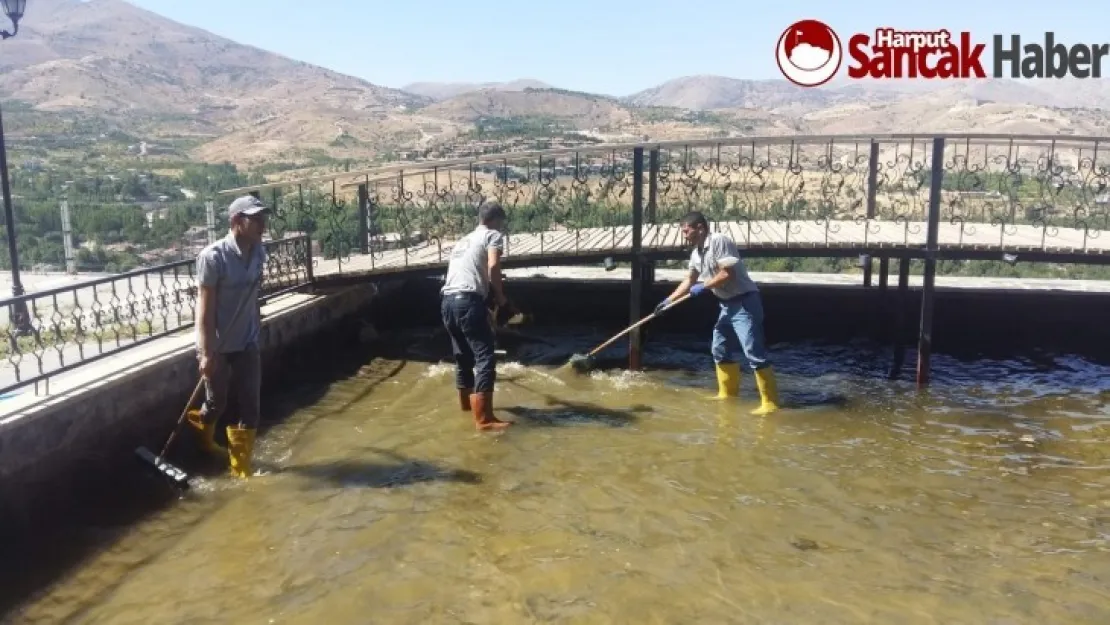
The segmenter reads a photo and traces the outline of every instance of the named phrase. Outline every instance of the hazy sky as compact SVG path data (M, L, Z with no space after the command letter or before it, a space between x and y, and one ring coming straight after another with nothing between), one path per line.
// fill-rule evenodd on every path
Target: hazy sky
M129 0L140 6L230 39L395 88L416 81L500 81L532 77L562 88L623 96L682 75L715 74L741 78L779 78L773 51L782 29L800 18L825 20L846 41L851 34L881 28L969 30L979 41L988 41L993 34L1017 34L1040 41L1048 28L1069 42L1110 43L1100 4L1090 0L1071 0L1049 4L1024 0L1001 3L976 0L931 0L912 2L857 0L841 3L851 10L832 11L833 2L804 0L761 2L738 0L567 0L558 1L428 0Z

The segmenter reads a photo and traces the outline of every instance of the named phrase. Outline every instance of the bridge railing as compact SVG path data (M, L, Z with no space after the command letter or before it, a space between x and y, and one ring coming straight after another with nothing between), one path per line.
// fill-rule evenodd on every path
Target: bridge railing
M788 256L800 249L925 249L931 224L937 226L936 250L1007 250L1091 254L1110 247L1100 236L1110 225L1110 138L979 135L884 135L880 136L764 137L635 145L623 144L396 164L364 171L222 192L227 195L252 191L276 206L275 228L309 231L321 246L321 272L402 270L445 263L453 241L475 227L477 206L486 198L498 199L509 212L509 256L548 258L630 253L634 248L671 252L684 246L676 223L691 209L705 213L717 231L729 232L742 248L777 250Z
M0 309L9 312L0 323L0 395L89 363L123 352L192 326L196 302L195 260L186 260L169 263L0 300ZM307 234L264 243L268 254L262 286L262 301L301 287L312 282L311 242Z

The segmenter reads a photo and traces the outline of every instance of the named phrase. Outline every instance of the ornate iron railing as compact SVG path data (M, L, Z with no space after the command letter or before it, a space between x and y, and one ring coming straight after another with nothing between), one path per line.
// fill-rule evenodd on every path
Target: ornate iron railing
M276 207L276 227L310 232L321 245L320 275L351 272L383 273L445 264L452 241L476 226L476 207L485 198L499 199L509 212L508 258L537 260L682 250L677 223L688 210L701 210L717 230L729 233L743 247L788 256L803 250L857 250L864 254L887 248L923 256L930 224L937 227L936 249L950 256L985 250L1058 253L1083 258L1110 253L1110 237L1099 238L1110 225L1110 137L963 135L884 135L878 136L762 137L636 145L605 145L432 162L402 163L363 171L222 192L229 195L253 191ZM940 171L933 172L934 150L940 150ZM930 214L930 199L936 200L937 210Z
M0 300L0 309L8 313L0 323L0 395L89 363L114 355L193 326L196 299L195 260L186 260L151 267ZM308 234L265 242L268 255L262 286L262 301L310 284L313 278L311 243Z

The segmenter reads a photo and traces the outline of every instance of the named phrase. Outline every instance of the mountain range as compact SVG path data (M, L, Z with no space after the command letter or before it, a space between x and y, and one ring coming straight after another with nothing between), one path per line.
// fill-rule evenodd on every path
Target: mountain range
M500 120L527 120L608 140L663 140L728 135L811 133L987 132L1110 135L1110 86L1107 81L1031 81L987 80L954 83L919 81L868 83L841 81L815 89L801 89L783 80L748 80L718 76L687 76L629 95L588 94L561 89L531 78L504 83L412 83L400 88L386 87L235 42L141 9L123 0L33 0L16 36L0 44L0 98L5 110L5 126L16 150L52 145L111 152L109 144L131 151L136 143L163 145L172 156L215 162L228 161L248 167L277 162L306 164L322 158L368 161L394 151L435 146Z

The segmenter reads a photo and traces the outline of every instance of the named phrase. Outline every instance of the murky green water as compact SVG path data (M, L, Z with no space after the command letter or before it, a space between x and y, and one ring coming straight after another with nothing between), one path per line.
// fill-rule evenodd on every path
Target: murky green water
M362 373L333 384L322 398L264 434L258 459L270 473L245 485L218 478L203 480L188 498L105 539L102 551L55 575L55 582L11 615L12 623L382 623L1108 623L1110 612L1110 371L1075 359L964 363L938 358L933 389L921 396L906 382L888 382L880 375L887 362L868 349L777 346L781 389L799 407L759 419L746 414L756 403L753 381L746 376L739 402L708 401L716 383L702 342L656 340L648 356L649 373L557 374L552 367L606 337L581 337L560 347L511 342L503 365L495 403L499 416L519 422L505 434L478 434L455 406L450 365L375 359ZM76 533L119 531L111 528L74 527Z

